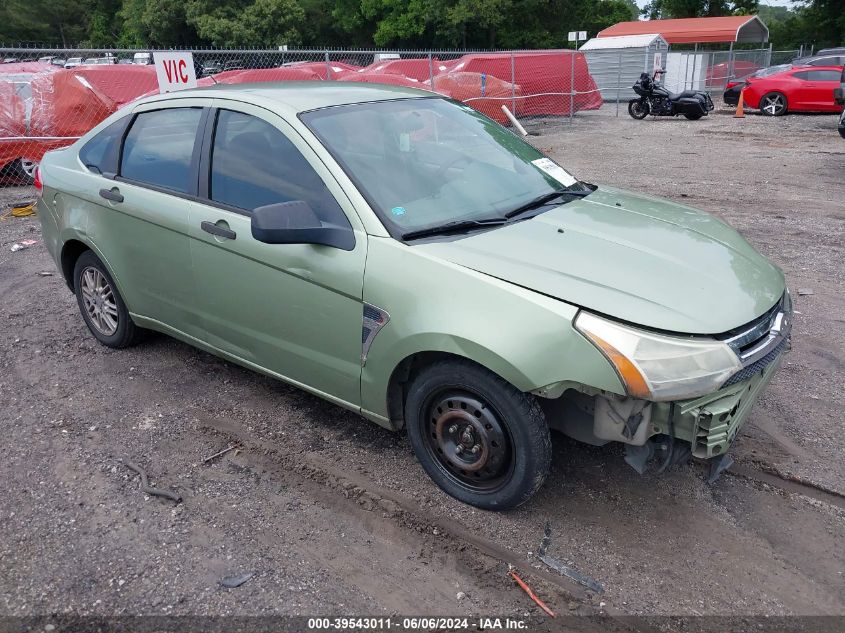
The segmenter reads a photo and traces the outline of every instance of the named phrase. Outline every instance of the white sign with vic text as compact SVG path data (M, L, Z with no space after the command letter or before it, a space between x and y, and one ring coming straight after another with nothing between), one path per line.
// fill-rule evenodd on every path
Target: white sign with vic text
M188 52L154 52L154 61L160 93L172 92L197 87L197 82L192 53Z

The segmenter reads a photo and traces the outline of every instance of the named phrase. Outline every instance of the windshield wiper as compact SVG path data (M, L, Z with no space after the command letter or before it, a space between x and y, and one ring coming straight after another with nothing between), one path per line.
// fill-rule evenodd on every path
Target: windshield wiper
M458 220L445 223L441 225L410 231L402 234L402 239L405 240L460 231L463 230L490 227L503 225L509 222L504 216L484 219L474 220Z
M533 210L546 205L556 199L565 196L583 197L588 195L594 191L590 190L582 191L574 190L562 190L548 193L540 196L506 213L504 217L509 219L528 211Z

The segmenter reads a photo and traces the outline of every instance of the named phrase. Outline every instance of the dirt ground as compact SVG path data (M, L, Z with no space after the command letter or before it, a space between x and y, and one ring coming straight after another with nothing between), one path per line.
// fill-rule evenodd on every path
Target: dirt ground
M72 297L41 243L16 253L9 246L22 239L41 239L37 218L0 220L0 429L6 446L0 465L0 614L196 615L327 614L543 615L506 574L511 562L552 609L562 614L699 615L845 615L845 504L842 497L784 481L778 475L845 495L845 371L845 147L832 116L745 117L717 112L703 120L615 118L613 107L577 116L571 125L531 123L541 134L530 139L584 180L648 192L702 208L732 223L749 241L784 269L795 298L794 347L734 447L735 472L708 486L698 465L678 466L662 476L637 476L622 460L618 448L594 448L555 435L553 473L536 498L516 511L494 514L459 504L435 487L416 463L405 435L393 434L321 400L159 335L130 350L114 351L98 345L85 327ZM535 561L546 522L553 532L548 554L603 584L604 594L585 589ZM180 504L140 493L138 477L121 463L126 457L146 469L153 485L175 490L184 498ZM32 193L25 188L0 190L1 208ZM220 579L249 572L256 574L238 589L223 588ZM243 446L207 463L202 460L235 442Z

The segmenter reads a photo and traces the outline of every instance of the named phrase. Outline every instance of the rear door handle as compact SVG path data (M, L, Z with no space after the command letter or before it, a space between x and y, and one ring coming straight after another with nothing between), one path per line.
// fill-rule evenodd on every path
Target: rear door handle
M233 240L236 240L236 232L208 221L202 221L201 226L202 230L213 235Z
M111 189L99 189L99 195L103 198L115 202L124 202L124 197L116 186Z

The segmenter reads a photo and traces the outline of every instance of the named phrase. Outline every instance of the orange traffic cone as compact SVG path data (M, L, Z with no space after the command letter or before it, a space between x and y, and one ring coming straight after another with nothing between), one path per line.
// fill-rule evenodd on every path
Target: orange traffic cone
M744 118L745 116L743 108L743 101L744 103L743 94L742 90L740 93L734 118Z

